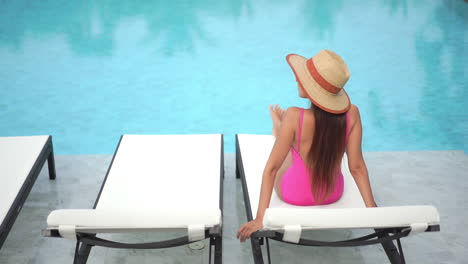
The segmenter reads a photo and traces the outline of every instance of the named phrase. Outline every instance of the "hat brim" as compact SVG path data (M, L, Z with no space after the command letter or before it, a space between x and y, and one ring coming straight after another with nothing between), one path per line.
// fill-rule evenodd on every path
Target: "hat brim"
M348 111L351 105L349 97L344 89L342 89L336 94L331 93L326 90L319 85L310 74L306 64L307 60L305 57L295 54L290 54L285 58L292 69L295 75L297 80L302 87L305 91L309 99L318 107L327 112L338 114L344 113Z

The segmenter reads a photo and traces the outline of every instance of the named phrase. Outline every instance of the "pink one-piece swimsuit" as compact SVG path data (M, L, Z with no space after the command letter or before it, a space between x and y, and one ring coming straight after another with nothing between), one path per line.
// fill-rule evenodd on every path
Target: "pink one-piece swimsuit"
M299 128L297 138L297 151L292 145L291 149L292 159L292 164L285 173L281 181L281 187L282 197L285 202L290 204L302 206L320 205L333 203L339 200L343 194L344 184L343 173L342 175L341 168L339 173L334 190L330 196L321 203L316 203L311 190L311 175L300 155L300 143L304 113L304 109L301 109ZM346 143L348 140L348 114L346 112Z

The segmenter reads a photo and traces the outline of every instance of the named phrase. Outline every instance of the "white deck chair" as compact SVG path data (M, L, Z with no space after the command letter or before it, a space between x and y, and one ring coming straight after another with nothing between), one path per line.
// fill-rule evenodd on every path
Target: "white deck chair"
M335 247L360 246L381 243L391 263L405 263L404 257L400 241L402 237L427 231L439 231L439 215L437 209L431 206L409 206L366 208L355 182L349 171L346 154L342 163L342 171L345 182L344 192L340 200L333 204L318 206L296 206L285 203L273 192L269 207L266 211L264 218L264 228L251 236L254 263L263 263L262 247L264 238L266 240L268 259L270 263L270 256L268 239L273 239L282 242L308 246L324 246ZM257 211L263 171L274 143L274 137L270 135L257 135L237 134L236 139L236 175L241 178L248 221L252 220ZM301 236L303 230L346 229L358 229L364 228L375 229L375 233L345 241L318 241L306 239ZM392 242L397 239L398 251Z
M52 140L52 136L23 136L19 137L0 137L0 218L1 222L0 231L0 249L7 237L21 209L45 162L48 161L49 177L52 181L56 176Z
M99 246L115 248L151 249L173 247L183 245L210 237L210 253L209 258L211 263L211 249L214 245L214 263L221 263L222 245L221 237L222 215L222 182L224 175L223 138L221 134L214 135L126 135L122 136L95 203L93 209L64 209L51 212L47 220L48 228L42 232L45 237L62 237L76 240L75 256L74 263L86 263L92 246ZM161 232L162 231L187 231L187 236L157 242L133 244L116 242L95 237L100 233Z

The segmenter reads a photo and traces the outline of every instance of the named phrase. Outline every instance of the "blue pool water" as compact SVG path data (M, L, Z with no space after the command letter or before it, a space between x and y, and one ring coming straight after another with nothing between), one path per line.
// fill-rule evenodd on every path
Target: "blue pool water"
M57 154L104 154L113 152L121 134L168 134L225 133L226 152L234 152L234 133L270 133L271 127L267 106L275 102L284 107L309 105L297 96L295 80L285 60L287 53L298 53L310 57L323 48L334 50L344 58L351 70L351 78L346 87L353 103L360 107L364 128L363 149L368 151L415 150L468 150L468 66L468 4L461 0L407 0L319 1L237 0L223 1L209 0L187 1L72 1L59 0L39 1L0 1L0 136L52 134Z

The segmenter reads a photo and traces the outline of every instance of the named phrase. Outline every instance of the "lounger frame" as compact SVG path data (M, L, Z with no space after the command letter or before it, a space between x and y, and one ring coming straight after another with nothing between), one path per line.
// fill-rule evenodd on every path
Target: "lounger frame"
M77 237L74 260L73 264L82 264L87 262L90 253L93 246L99 246L112 248L135 249L156 249L174 247L189 244L195 241L189 241L188 235L168 240L154 242L130 244L117 242L103 239L96 237L96 234L83 233L77 232ZM209 239L209 263L211 263L212 253L212 247L214 247L214 263L222 263L222 228L219 226L214 226L205 231L205 237ZM223 190L224 168L223 136L221 133L220 178L220 197L219 204L221 212L221 218L223 215ZM122 135L117 146L96 200L94 204L93 209L97 207L99 200L115 158L120 146L123 136ZM43 235L50 237L61 237L58 230L47 230L48 233Z
M259 264L264 263L263 255L261 246L266 245L268 259L268 263L271 263L271 259L269 245L269 238L277 241L296 245L326 247L339 247L362 246L376 244L382 244L390 263L395 264L405 263L405 260L401 243L400 238L404 237L409 235L410 231L408 228L389 228L387 229L376 229L374 233L353 239L340 241L317 241L303 238L299 239L299 243L294 243L283 241L283 233L278 231L266 230L258 231L252 234L250 239L252 248L254 263ZM238 136L236 133L236 178L240 178L242 186L247 219L249 221L253 220L247 184L242 161L242 156ZM430 225L425 232L438 231L440 230L440 225ZM397 241L398 250L393 241L393 239Z
M56 176L55 163L52 140L52 136L48 136L47 140L39 154L23 184L15 199L6 216L2 222L0 228L0 250L5 241L12 227L24 204L34 184L44 165L46 161L48 162L49 180L55 180Z

